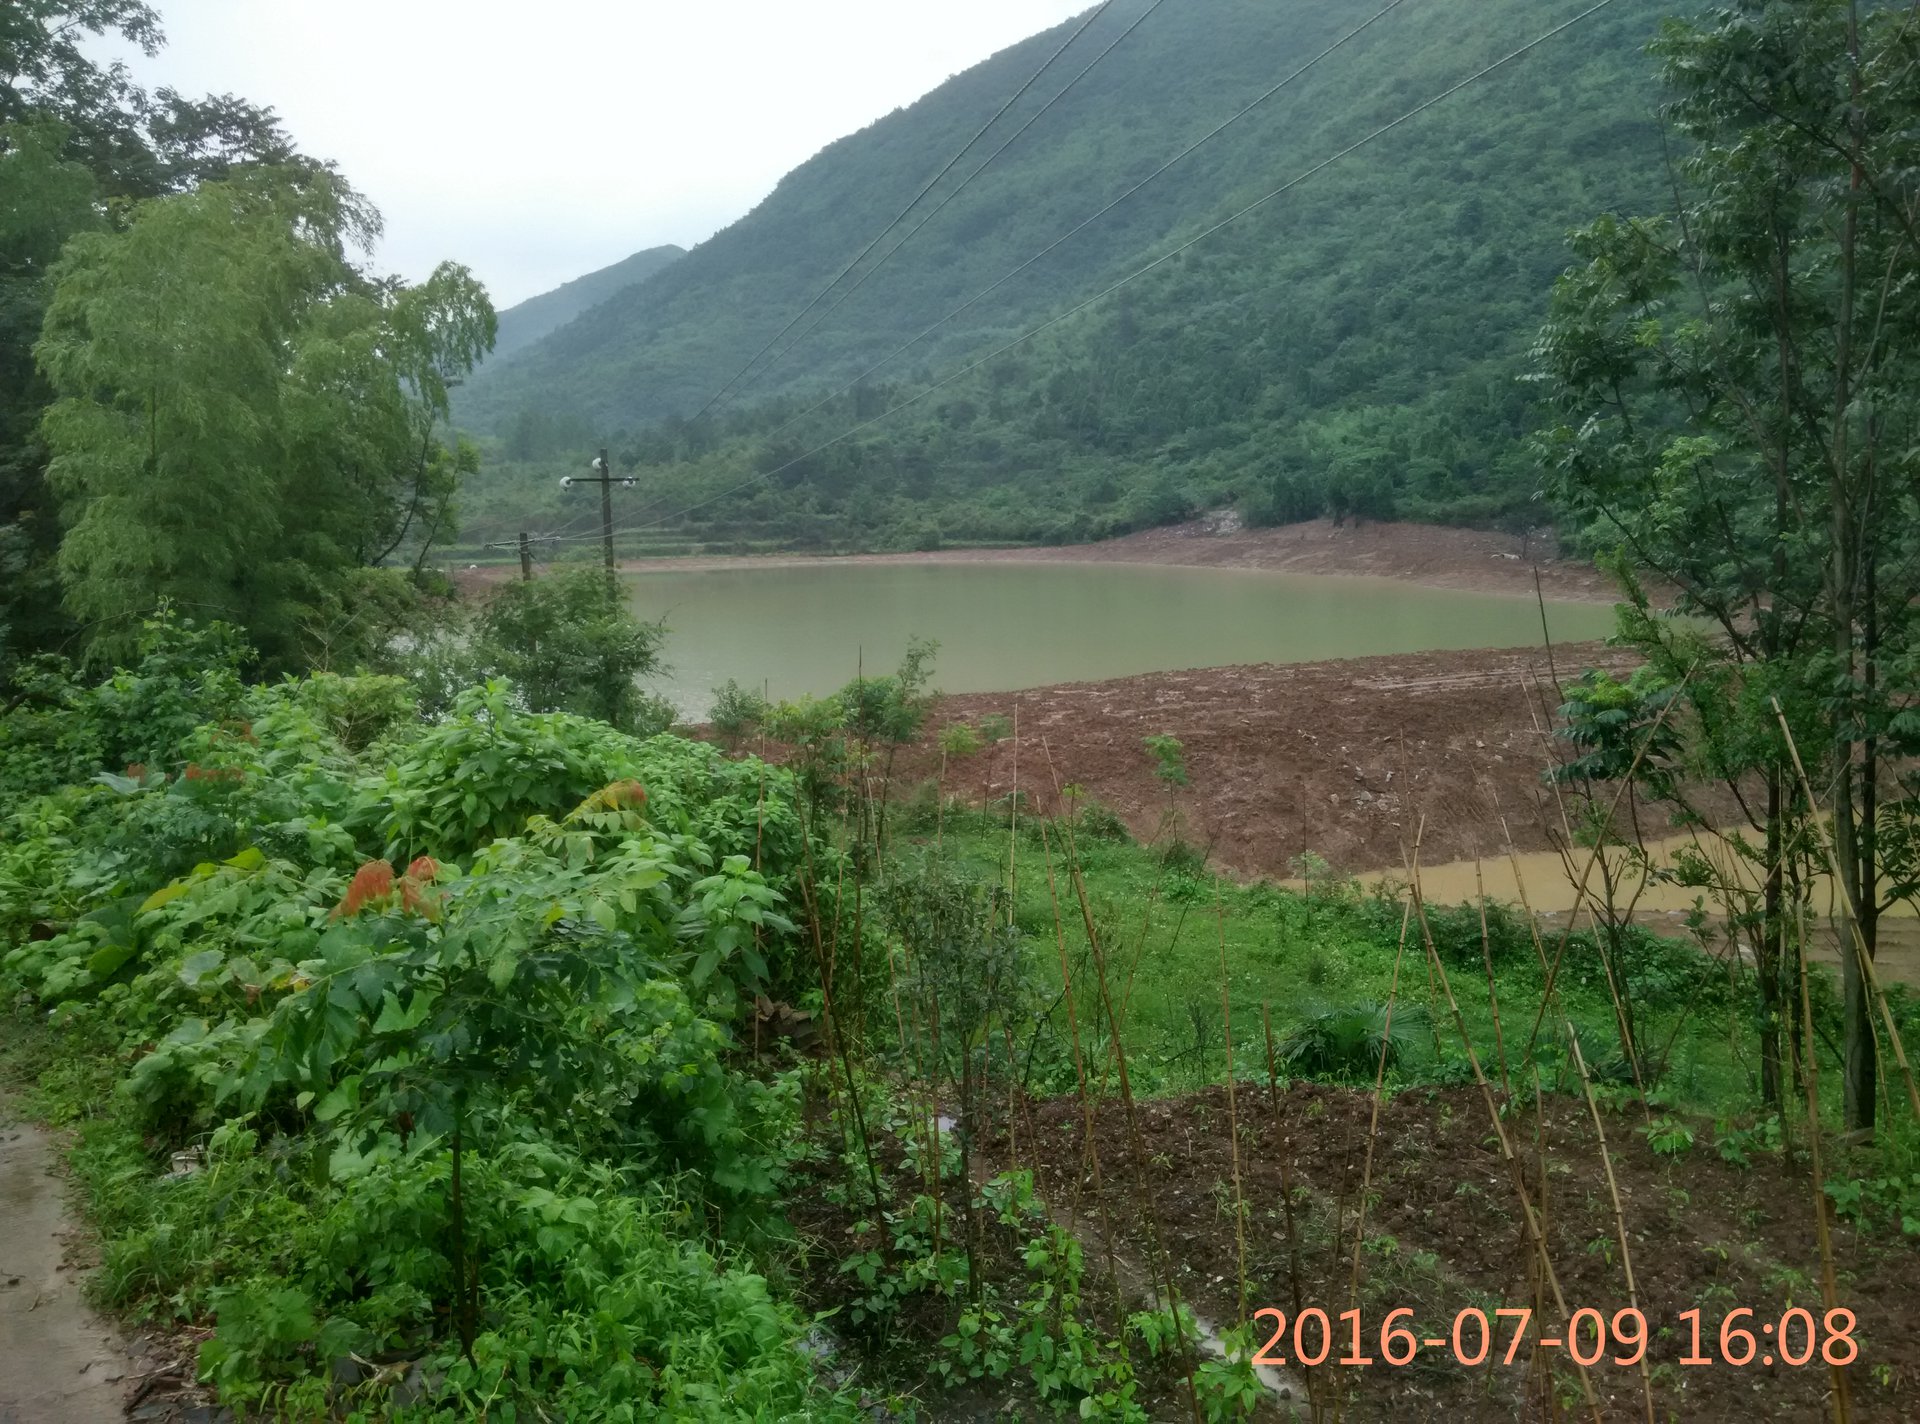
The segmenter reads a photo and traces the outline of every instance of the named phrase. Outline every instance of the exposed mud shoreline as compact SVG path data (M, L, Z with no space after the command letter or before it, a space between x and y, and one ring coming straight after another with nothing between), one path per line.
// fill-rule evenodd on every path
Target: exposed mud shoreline
M1584 561L1561 559L1552 539L1407 523L1335 524L1325 519L1276 529L1246 530L1215 516L1094 544L996 549L953 549L934 552L838 555L704 556L626 560L619 567L633 573L790 566L821 563L1140 563L1312 574L1387 577L1430 586L1503 593L1532 593L1536 567L1542 591L1549 599L1606 602L1616 596L1609 579ZM480 587L514 576L514 566L504 564L468 570L461 580Z

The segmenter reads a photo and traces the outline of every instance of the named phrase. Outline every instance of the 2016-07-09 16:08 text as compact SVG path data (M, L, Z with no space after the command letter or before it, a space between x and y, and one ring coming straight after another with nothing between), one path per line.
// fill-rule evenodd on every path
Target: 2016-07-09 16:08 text
M1564 1336L1534 1331L1534 1312L1526 1307L1458 1311L1447 1335L1421 1336L1410 1327L1414 1312L1409 1306L1391 1311L1380 1321L1370 1354L1361 1310L1349 1309L1332 1318L1319 1307L1306 1308L1293 1318L1271 1306L1254 1312L1255 1321L1271 1321L1271 1332L1252 1363L1271 1366L1336 1364L1351 1367L1408 1365L1425 1349L1447 1349L1461 1366L1473 1367L1493 1360L1513 1365L1530 1339L1536 1349L1565 1349L1574 1362L1586 1368L1605 1362L1621 1366L1637 1366L1648 1352L1649 1328L1645 1313L1631 1306L1608 1315L1590 1306L1572 1310ZM1689 1349L1676 1362L1684 1366L1773 1364L1846 1366L1857 1358L1854 1312L1838 1307L1818 1315L1804 1307L1790 1307L1775 1321L1757 1322L1750 1307L1733 1309L1721 1319L1717 1339L1703 1327L1701 1309L1680 1311L1680 1322L1688 1329ZM1502 1322L1516 1322L1502 1354L1497 1348ZM1335 1354L1340 1334L1347 1335L1347 1350Z

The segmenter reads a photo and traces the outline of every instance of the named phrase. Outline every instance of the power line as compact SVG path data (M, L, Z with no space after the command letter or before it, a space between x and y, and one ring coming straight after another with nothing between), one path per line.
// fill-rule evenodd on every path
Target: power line
M1109 55L1162 6L1164 0L1154 1L1057 93L1030 116L968 175L917 221L907 233L843 290L830 306L811 321L774 359L775 363L783 359L869 280L990 165ZM1396 6L1405 0L1395 0Z
M1391 0L1383 8L1324 48L1292 72L1054 241L860 373L854 379L788 419L768 436L773 439L858 387L866 379L1047 256L1153 182L1198 149L1247 116L1402 5L1407 0ZM1157 0L1049 103L1056 102L1160 6ZM862 283L939 211L938 206L859 279ZM974 177L1046 110L1042 108L975 171ZM858 287L858 282L821 316L822 320ZM808 333L804 332L780 354L786 355ZM959 193L957 187L940 206Z
M1391 0L1384 8L1322 50L1283 79L1060 237L870 366L851 381L795 415L775 430L769 438L774 438L861 385L869 377L1030 268L1119 206L1210 141L1255 110L1407 1Z
M629 534L660 527L777 475L877 425L1091 307L1227 227L1263 207L1328 168L1474 84L1510 64L1612 4L1614 0L1601 0L1378 128L1093 295L964 366L880 414L860 422L794 458L658 519L620 531Z
M778 332L694 414L695 420L712 408L780 341L826 297L895 228L960 161L964 156L1046 72L1063 53L1113 4L1115 0L1102 0L1101 4L1093 10L1040 67L948 161L895 217L798 313Z

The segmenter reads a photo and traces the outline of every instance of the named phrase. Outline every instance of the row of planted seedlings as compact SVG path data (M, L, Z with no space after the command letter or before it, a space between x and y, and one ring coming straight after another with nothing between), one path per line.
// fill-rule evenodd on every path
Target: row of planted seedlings
M877 1376L911 1389L1014 1379L1044 1403L1088 1417L1229 1419L1277 1413L1336 1420L1444 1396L1482 1417L1666 1417L1697 1396L1655 1356L1675 1321L1652 1319L1634 1267L1635 1225L1616 1170L1622 1139L1657 1142L1650 1077L1625 984L1599 930L1615 920L1609 841L1567 833L1581 909L1596 933L1578 938L1579 911L1549 945L1525 915L1544 989L1524 1032L1509 1028L1481 913L1486 1024L1476 1041L1432 929L1420 879L1418 834L1409 852L1399 943L1358 1140L1341 1157L1337 1180L1308 1181L1295 1160L1328 1099L1317 1086L1286 1081L1265 1001L1257 1027L1236 1023L1220 906L1221 1087L1193 1105L1225 1148L1213 1234L1232 1241L1231 1270L1210 1282L1185 1266L1193 1224L1162 1221L1168 1166L1143 1121L1166 1110L1135 1098L1124 1031L1154 907L1131 937L1095 912L1075 844L1075 803L1041 742L1042 795L1021 794L1019 728L1012 727L1006 861L999 877L980 877L943 852L944 764L930 826L898 812L888 840L892 747L877 755L855 716L841 725L829 776L816 758L808 814L844 848L830 885L811 875L805 890L823 988L823 1039L831 1109L821 1120L842 1173L807 1220L820 1247L818 1303L839 1307L840 1328ZM1373 1215L1383 1198L1376 1163L1392 1142L1396 1012L1450 1025L1511 1204L1503 1213L1524 1248L1507 1281L1426 1262L1423 1300ZM1793 947L1801 978L1801 1023L1785 1037L1793 1081L1805 1090L1801 1138L1820 1285L1805 1343L1842 1311L1833 1244L1803 894ZM1578 1129L1591 1156L1576 1168L1604 1186L1605 1234L1585 1246L1619 1281L1605 1303L1571 1294L1554 1178L1572 1167ZM1618 1029L1601 1082L1557 987L1570 950L1596 954ZM1014 917L1015 844L1037 830L1044 854L1057 984L1047 988ZM1066 1103L1025 1092L1042 1035L1064 1041L1075 1091ZM1833 1418L1855 1418L1847 1351L1826 1341L1813 1362ZM1880 1024L1920 1116L1897 1026L1882 997ZM1171 789L1184 781L1174 741L1150 752ZM1280 1179L1276 1201L1252 1198L1248 1161ZM1737 930L1739 883L1729 876L1713 885ZM1822 853L1811 814L1793 851L1803 862ZM1444 1338L1453 1356L1436 1362L1412 1347ZM1790 1165L1796 1123L1780 1115Z

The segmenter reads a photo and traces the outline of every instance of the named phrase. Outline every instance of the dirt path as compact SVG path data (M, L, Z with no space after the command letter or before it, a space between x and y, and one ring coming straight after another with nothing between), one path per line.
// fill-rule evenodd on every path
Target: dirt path
M0 1424L117 1424L123 1417L124 1384L137 1370L115 1330L90 1310L81 1298L79 1273L66 1261L74 1229L64 1209L64 1184L56 1169L58 1147L48 1132L19 1120L0 1100Z

